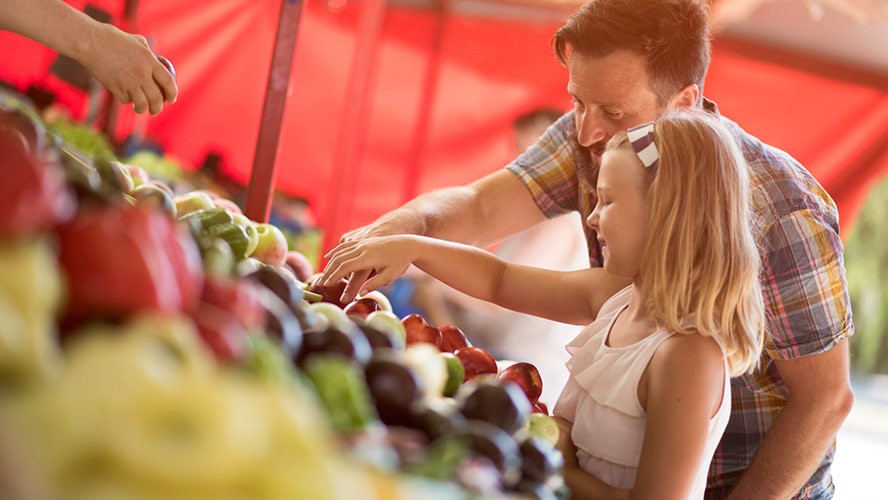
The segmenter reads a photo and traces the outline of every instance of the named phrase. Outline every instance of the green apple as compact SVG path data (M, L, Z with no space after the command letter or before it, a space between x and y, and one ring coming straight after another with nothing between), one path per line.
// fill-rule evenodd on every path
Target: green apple
M406 330L398 317L393 312L383 310L373 312L367 316L366 321L367 324L373 327L398 336L406 341Z
M349 331L353 326L352 322L348 317L344 311L336 305L326 302L318 302L310 305L309 308L319 316L326 318L331 326L339 326L344 330Z
M405 364L412 368L420 380L423 392L428 398L436 398L442 395L448 380L448 370L446 362L437 348L433 345L426 343L418 343L407 347L403 357Z
M191 192L176 197L174 201L176 206L178 217L181 218L188 214L199 210L215 208L215 204L212 198L207 193L199 192Z
M258 245L259 239L259 235L253 222L243 214L237 213L232 214L234 223L238 225L244 229L248 237L248 244L245 252L245 256L248 257L252 255Z
M529 417L527 430L531 436L536 436L544 439L553 445L557 445L560 433L558 425L552 417L538 413L531 413Z
M279 267L284 264L288 250L288 244L285 236L278 228L270 224L264 223L256 224L255 228L258 235L258 244L250 256L267 264Z

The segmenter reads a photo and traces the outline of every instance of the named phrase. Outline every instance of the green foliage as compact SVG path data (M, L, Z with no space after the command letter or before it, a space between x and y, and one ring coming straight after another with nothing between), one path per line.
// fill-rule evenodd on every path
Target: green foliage
M49 131L60 136L66 144L74 146L91 158L109 160L109 161L116 160L112 147L107 138L100 132L86 125L80 124L60 119L46 125Z
M860 215L845 243L845 261L855 327L855 334L850 341L852 366L856 372L888 374L888 224L888 180L883 180L873 188Z

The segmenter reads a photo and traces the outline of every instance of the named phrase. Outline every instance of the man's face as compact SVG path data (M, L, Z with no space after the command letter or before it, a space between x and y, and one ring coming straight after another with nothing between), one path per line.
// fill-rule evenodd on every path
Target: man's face
M616 51L604 57L593 57L575 53L571 54L569 62L569 81L567 89L574 102L578 144L589 149L593 163L599 164L607 141L617 132L656 119L660 111L656 97L650 89L648 78L642 57L628 51Z

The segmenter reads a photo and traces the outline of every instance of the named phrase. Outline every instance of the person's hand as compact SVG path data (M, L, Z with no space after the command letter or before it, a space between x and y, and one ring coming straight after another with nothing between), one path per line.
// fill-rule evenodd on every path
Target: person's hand
M359 296L392 282L403 274L414 259L411 242L411 236L401 235L400 236L374 237L341 243L324 257L330 259L322 276L318 279L320 285L334 283L344 277L360 273L371 277L361 284ZM342 301L347 302L353 299L355 295L347 289L343 292Z
M175 102L178 94L178 89L172 73L160 61L149 48L146 39L139 35L128 34L109 24L95 23L88 47L77 59L91 74L123 104L133 103L133 108L136 113L143 113L150 110L151 114L155 115L161 111L164 101Z
M413 220L406 220L402 212L396 211L386 215L369 225L351 231L342 236L339 244L351 243L371 238L410 234L414 233L409 224L417 222ZM350 298L359 295L359 292L370 277L371 269L364 269L352 273L348 278L348 282L342 295Z

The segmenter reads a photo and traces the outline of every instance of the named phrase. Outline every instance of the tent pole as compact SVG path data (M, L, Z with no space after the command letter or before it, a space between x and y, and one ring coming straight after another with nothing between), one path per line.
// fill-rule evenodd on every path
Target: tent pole
M405 181L401 203L406 203L417 196L419 183L426 147L428 143L435 97L439 81L439 76L442 59L443 44L447 25L449 10L449 0L437 0L435 9L436 21L431 54L424 78L418 117L409 158L410 163Z
M354 203L352 195L357 181L361 151L367 128L369 100L376 63L376 55L386 8L386 0L367 0L363 5L357 40L346 89L344 110L336 145L332 176L335 187L324 212L324 234L323 249L324 253L336 246L343 231L343 214L348 212L345 205Z
M276 174L276 159L284 110L286 105L290 75L302 8L303 0L282 0L279 19L267 82L265 97L250 179L246 194L245 213L250 219L260 222L267 222L270 210Z

